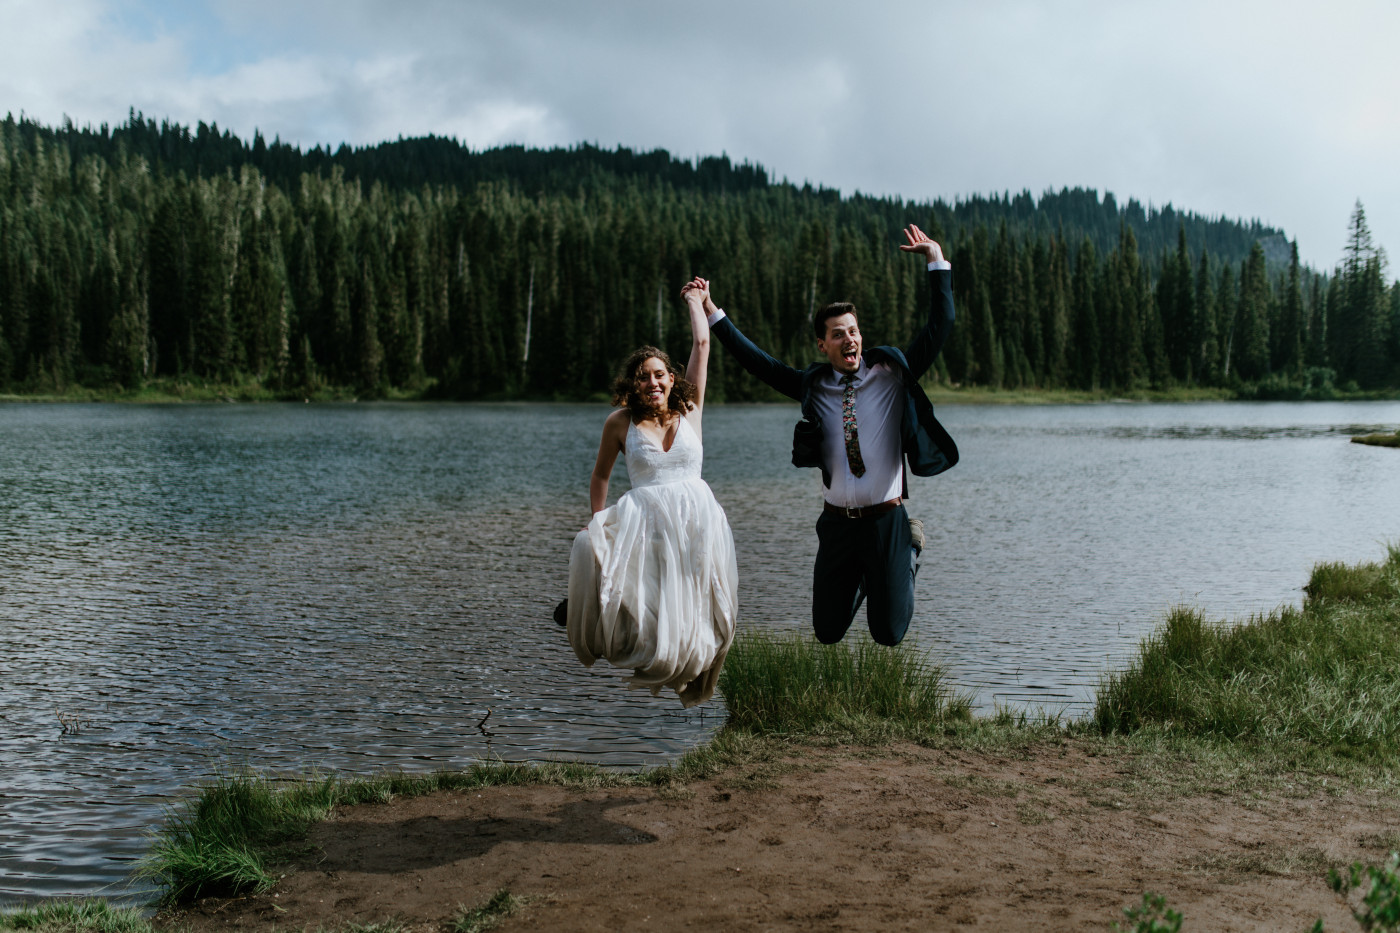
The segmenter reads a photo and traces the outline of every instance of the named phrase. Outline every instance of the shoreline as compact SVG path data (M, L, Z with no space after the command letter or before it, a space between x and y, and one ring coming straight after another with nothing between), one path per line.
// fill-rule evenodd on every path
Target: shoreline
M271 390L255 385L154 384L133 390L75 388L64 392L0 393L0 403L60 404L71 403L176 405L185 403L266 404L396 402L460 404L516 402L521 403L607 403L607 397L600 393L572 397L550 396L487 396L470 399L451 399L434 396L426 391L398 390L380 395L362 395L349 387L325 388L308 393ZM1298 395L1294 397L1260 397L1255 392L1209 387L1182 387L1158 390L1146 389L1121 392L1033 389L955 388L934 384L924 387L934 405L1084 405L1108 403L1172 403L1252 401L1319 402L1400 401L1400 389ZM728 401L717 397L711 405L787 404L786 399L776 398L752 401Z
M219 778L170 814L143 867L143 880L161 882L166 903L153 919L43 926L0 913L0 930L127 932L302 929L390 932L464 930L468 914L513 930L648 930L677 920L708 929L918 930L936 926L1066 929L1100 928L1159 894L1195 928L1304 929L1320 916L1332 930L1352 928L1346 917L1359 901L1334 894L1327 873L1400 851L1400 583L1400 544L1378 563L1314 565L1302 609L1288 606L1232 624L1173 609L1128 667L1105 678L1090 718L1068 722L1007 712L974 719L937 667L917 653L849 643L822 647L798 635L755 636L734 648L721 685L729 721L711 740L667 766L629 773L570 763L531 765L485 762L467 771L351 780L319 775L292 782L251 773Z
M282 869L275 887L261 894L206 899L156 915L156 930L364 929L376 925L414 931L447 930L464 909L482 909L504 894L515 903L500 930L648 930L662 926L735 930L1105 929L1150 892L1161 895L1197 929L1306 929L1321 916L1331 930L1349 928L1347 905L1325 883L1328 866L1383 859L1395 817L1389 791L1325 788L1326 778L1280 768L1265 783L1242 773L1250 763L1217 751L1213 764L1243 783L1235 790L1194 760L1211 750L1143 742L1112 744L1030 731L1019 741L1011 732L938 746L905 741L873 746L829 740L777 742L708 776L673 785L596 787L506 784L340 807L308 834L307 851Z
M1161 895L1194 929L1305 930L1321 917L1330 931L1355 929L1347 902L1327 886L1327 869L1356 862L1377 863L1400 845L1400 774L1316 757L1303 748L1273 749L1194 739L1159 730L1112 738L1006 717L973 720L919 741L843 734L721 739L696 762L638 772L606 772L590 766L484 764L479 779L417 793L386 786L394 777L347 782L361 799L336 805L282 851L273 884L264 891L196 899L154 912L96 907L125 919L76 927L102 933L200 933L302 929L356 933L438 933L473 911L501 930L650 930L662 925L732 930L1106 929L1149 894Z

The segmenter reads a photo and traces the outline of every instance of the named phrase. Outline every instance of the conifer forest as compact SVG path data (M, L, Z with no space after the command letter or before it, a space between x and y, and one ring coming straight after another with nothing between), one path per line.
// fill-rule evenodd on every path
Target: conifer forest
M309 151L254 135L250 143L216 126L159 124L133 112L122 126L50 127L11 117L0 123L0 393L61 393L77 386L128 389L161 380L262 387L290 399L338 386L363 397L583 398L605 390L618 361L639 344L654 343L685 359L690 333L677 290L697 273L712 280L715 299L760 346L798 366L816 358L809 321L814 308L834 299L856 303L867 345L906 342L923 317L928 287L922 264L897 251L902 226L916 222L941 244L952 262L958 321L933 378L947 385L1113 391L1217 386L1243 397L1305 398L1400 388L1400 282L1389 281L1386 255L1372 243L1362 204L1353 207L1342 260L1323 271L1299 263L1297 243L1263 224L1208 217L1078 189L918 202L781 182L754 164L583 145L549 150L503 147L479 152L439 136ZM739 401L773 397L721 351L712 355L711 396Z

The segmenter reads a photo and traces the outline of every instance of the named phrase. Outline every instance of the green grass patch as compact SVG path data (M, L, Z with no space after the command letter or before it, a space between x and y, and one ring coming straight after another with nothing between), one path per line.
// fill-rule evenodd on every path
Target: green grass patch
M485 933L499 925L501 921L519 911L526 903L526 899L512 895L508 889L500 889L485 904L472 908L460 908L458 913L448 927L450 933Z
M25 931L29 933L153 933L153 927L137 909L115 907L103 900L85 899L81 900L55 900L13 911L0 912L0 931Z
M1392 852L1385 864L1369 866L1355 862L1346 873L1331 870L1327 879L1334 891L1346 897L1356 890L1362 891L1359 905L1352 907L1353 916L1362 929L1368 931L1400 931L1400 854ZM1320 933L1322 924L1320 919L1314 929Z
M227 896L267 890L278 878L272 867L295 858L309 828L327 817L333 807L369 803L386 803L398 797L417 796L441 790L467 790L486 786L548 784L586 788L672 781L670 772L631 776L584 764L554 763L540 765L485 762L462 771L445 771L419 775L396 774L364 779L330 777L283 781L249 771L218 777L170 812L163 827L153 836L151 851L138 869L138 875L163 887L162 904L177 904L208 896Z
M888 648L870 641L853 639L833 645L821 645L809 635L749 633L737 637L718 683L728 712L727 728L763 733L811 733L834 729L866 733L873 725L911 734L926 731L949 720L968 720L971 701L951 689L944 671L911 646Z
M1367 445L1396 448L1400 448L1400 431L1391 434L1379 433L1353 436L1350 442Z
M1334 750L1300 740L1232 740L1212 735L1195 735L1171 726L1151 723L1132 733L1101 734L1093 722L1075 728L1079 734L1067 740L1067 745L1092 756L1113 761L1113 777L1083 784L1084 793L1101 795L1108 790L1130 801L1141 813L1157 812L1167 801L1202 796L1226 796L1245 806L1256 806L1279 800L1298 800L1360 792L1380 801L1391 801L1400 790L1400 772L1393 762L1378 762L1337 754Z
M1227 739L1309 743L1342 755L1380 761L1400 750L1400 548L1391 547L1386 562L1352 567L1319 563L1310 580L1303 609L1284 607L1235 625L1207 621L1197 610L1178 607L1141 647L1136 660L1127 670L1109 675L1101 686L1092 719L1103 733L1132 732L1149 725Z
M1391 546L1387 561L1376 563L1364 563L1352 565L1324 561L1315 565L1308 584L1303 588L1309 604L1319 609L1328 608L1328 604L1345 603L1373 603L1400 600L1400 546Z
M1145 892L1140 905L1124 908L1124 913L1130 925L1125 927L1116 922L1111 925L1111 930L1115 933L1180 933L1183 918L1180 912L1171 909L1164 897L1151 892Z

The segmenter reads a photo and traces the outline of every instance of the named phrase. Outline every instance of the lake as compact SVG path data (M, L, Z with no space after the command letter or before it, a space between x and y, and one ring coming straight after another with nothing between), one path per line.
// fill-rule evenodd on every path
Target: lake
M579 759L622 768L666 763L721 724L721 700L693 709L623 687L621 672L580 667L549 614L564 593L569 542L588 517L587 480L606 407L524 404L162 405L0 404L0 903L71 893L140 894L120 886L167 806L192 784L244 764L280 772L416 770L464 766L487 754L514 760ZM913 479L910 513L924 520L928 537L910 638L942 661L983 711L1002 704L1084 714L1102 672L1123 661L1173 604L1197 605L1214 617L1241 617L1299 599L1311 565L1318 560L1377 560L1400 535L1400 451L1347 443L1347 435L1396 427L1400 402L1125 404L1032 407L942 406L938 412L962 450L962 463L942 477ZM742 628L806 628L820 478L787 465L795 405L731 406L707 411L705 475L731 519L739 555ZM619 465L613 497L628 485ZM66 734L59 716L82 725Z

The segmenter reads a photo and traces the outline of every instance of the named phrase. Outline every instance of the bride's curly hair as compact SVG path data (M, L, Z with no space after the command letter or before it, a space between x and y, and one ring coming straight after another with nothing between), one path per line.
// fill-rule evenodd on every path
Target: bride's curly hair
M612 385L612 403L616 406L627 407L634 420L647 417L653 411L646 405L636 387L638 371L647 359L658 358L676 379L668 395L668 409L682 414L694 408L698 394L696 386L684 378L683 374L664 351L652 346L643 346L632 352L622 365Z

